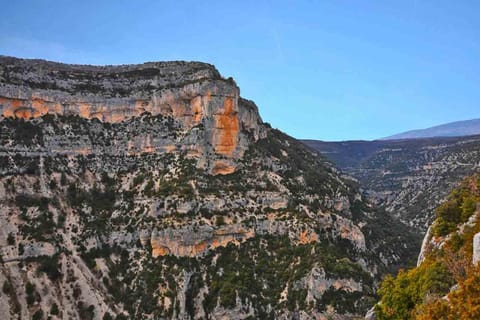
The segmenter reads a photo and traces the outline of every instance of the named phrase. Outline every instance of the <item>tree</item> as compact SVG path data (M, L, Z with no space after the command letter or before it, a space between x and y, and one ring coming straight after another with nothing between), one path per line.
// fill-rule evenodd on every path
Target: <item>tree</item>
M15 243L15 237L13 233L9 233L7 239L8 246L9 245L14 245Z
M58 315L59 313L59 309L57 304L55 303L53 303L51 307L50 314L54 315Z
M33 313L32 320L40 320L44 319L44 314L42 309L37 310L34 314Z
M453 282L453 280L445 265L440 261L426 260L418 267L408 271L401 270L395 279L388 275L382 283L378 292L381 297L381 303L376 307L379 320L396 320L413 318L416 311L417 306L422 305L426 297L440 297L447 294Z

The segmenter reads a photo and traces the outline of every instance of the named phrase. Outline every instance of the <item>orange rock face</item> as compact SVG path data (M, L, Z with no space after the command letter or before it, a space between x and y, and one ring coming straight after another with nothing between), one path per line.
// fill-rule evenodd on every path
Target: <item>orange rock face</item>
M210 250L220 247L224 247L231 243L239 245L246 240L255 237L257 234L255 228L249 228L234 224L218 228L212 233L205 237L196 237L192 235L192 231L178 231L174 237L171 233L160 235L152 236L151 240L152 256L155 257L167 255L171 255L187 257L195 257L201 255ZM319 241L318 234L312 230L308 231L307 230L299 232L295 237L296 243L301 245Z
M299 239L299 243L302 244L306 244L314 242L318 242L318 236L317 234L313 232L309 232L306 230L301 232L300 231Z
M2 114L2 116L7 117L13 117L26 118L24 117L28 115L20 110L24 109L26 107L26 103L24 100L16 99L12 99L8 98L0 97L0 103L3 107Z
M203 105L202 97L200 96L196 96L198 97L193 98L190 103L193 119L194 126L195 125L197 125L202 120L203 116L203 112L202 103Z
M151 239L152 252L152 256L155 257L163 256L169 254L170 254L170 250L165 246L155 239Z
M254 231L245 229L243 227L233 226L230 226L215 230L211 237L200 239L193 243L186 244L181 238L152 237L151 241L152 251L152 256L155 257L171 254L178 256L184 256L193 257L201 255L208 250L226 246L230 243L239 244L246 239L254 237L255 235Z
M170 253L170 251L166 248L162 246L155 247L155 249L152 245L152 255L155 259L155 257L164 256Z
M34 118L42 116L48 113L61 113L61 105L58 103L49 102L39 97L33 96L30 100L16 99L12 98L0 97L0 103L3 107L2 116L7 117L13 117L25 119Z
M218 134L218 142L215 146L215 151L219 154L227 156L231 156L236 149L239 131L239 120L237 116L237 110L235 110L235 105L236 101L231 97L227 97L224 101L223 109L220 113L215 115L215 122L216 134Z
M221 79L213 79L204 81L183 84L178 87L164 88L157 90L133 92L131 96L115 95L104 95L100 92L90 92L86 93L57 90L32 89L25 85L14 89L0 86L0 115L4 117L14 117L26 119L40 117L46 114L75 115L87 119L97 119L103 122L116 123L126 121L147 112L154 116L160 115L173 118L178 135L172 135L165 139L153 133L149 136L131 134L131 140L123 151L130 155L145 153L160 153L176 151L182 151L190 158L198 160L197 165L214 175L225 175L233 173L236 169L238 159L242 157L248 145L251 136L244 136L241 129L251 132L257 141L261 127L257 125L261 123L256 107L247 106L239 96L239 89L235 84ZM116 79L111 79L114 86ZM64 150L69 153L75 150Z
M215 175L219 175L217 174L224 175L225 175L233 173L235 171L235 167L227 163L225 163L222 161L216 161L214 165L212 170L212 174Z

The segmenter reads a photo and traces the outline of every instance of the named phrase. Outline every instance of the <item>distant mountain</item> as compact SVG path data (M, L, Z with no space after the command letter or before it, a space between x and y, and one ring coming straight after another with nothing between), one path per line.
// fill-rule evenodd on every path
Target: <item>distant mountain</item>
M449 137L462 136L475 135L480 134L480 119L471 119L473 120L458 121L445 124L424 129L413 130L398 134L383 138L382 140L414 139L420 138L439 137Z
M345 173L356 178L371 200L388 212L399 218L402 222L423 233L434 219L434 210L445 198L451 189L457 186L460 180L464 177L480 171L480 135L465 137L443 137L416 139L392 140L327 142L311 140L302 140L305 144L322 154Z

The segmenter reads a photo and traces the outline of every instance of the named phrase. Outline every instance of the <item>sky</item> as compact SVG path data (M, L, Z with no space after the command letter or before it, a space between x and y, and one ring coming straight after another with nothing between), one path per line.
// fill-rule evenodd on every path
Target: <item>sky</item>
M0 22L0 54L26 58L38 58L69 63L94 64L120 64L170 60L202 61L214 64L224 77L234 77L241 90L241 95L256 102L264 121L295 137L333 141L346 140L371 140L413 129L419 129L453 121L480 118L480 0L414 0L248 1L186 1L62 0L0 0L2 15Z

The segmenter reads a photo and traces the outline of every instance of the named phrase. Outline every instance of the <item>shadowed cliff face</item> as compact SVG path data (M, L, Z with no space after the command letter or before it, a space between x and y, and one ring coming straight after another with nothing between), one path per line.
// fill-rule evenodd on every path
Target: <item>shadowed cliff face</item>
M103 122L117 123L123 122L146 113L156 116L172 117L182 131L189 131L197 127L203 127L206 133L201 137L196 137L192 147L197 152L191 152L191 156L197 158L200 166L205 166L208 152L218 155L209 168L212 174L228 174L235 171L236 161L242 157L249 144L264 135L260 129L261 120L256 107L239 98L239 89L232 80L223 79L212 65L201 63L171 62L136 65L103 67L68 65L36 60L23 60L4 57L0 57L0 111L2 116L26 119L37 118L47 114L62 115L76 115L86 119L97 119ZM142 152L160 152L151 143L150 138L146 138ZM176 151L175 142L167 150Z

